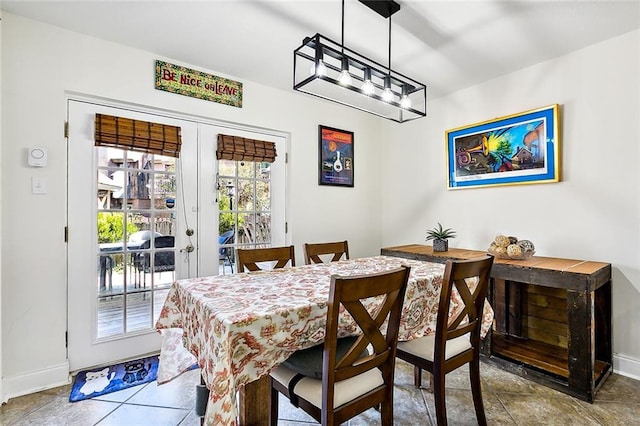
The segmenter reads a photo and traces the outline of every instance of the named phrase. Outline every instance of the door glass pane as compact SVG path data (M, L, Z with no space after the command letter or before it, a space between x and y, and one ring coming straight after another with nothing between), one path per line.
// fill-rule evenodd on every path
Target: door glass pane
M147 210L151 209L151 174L143 171L130 171L126 174L128 175L127 190L127 207L134 209Z
M127 158L126 167L134 169L147 169L147 170L151 169L151 162L152 156L151 154L132 151L124 150L127 154Z
M154 183L155 191L155 205L156 209L171 209L175 206L176 192L175 174L156 173Z
M260 237L259 242L269 246L272 240L271 221L271 213L267 211L256 214L256 227L259 231L258 233Z
M232 160L218 160L218 170L219 176L228 176L233 178L236 174L236 166L237 162Z
M161 213L156 213L153 217L153 228L156 232L156 237L163 236L174 236L175 226L175 218L174 213L163 212Z
M100 211L97 216L97 237L101 251L123 251L122 243L125 233L125 226L124 214L121 212L112 212Z
M238 179L237 199L238 209L236 210L243 211L253 211L255 208L255 193L254 195L255 187L255 180L242 179Z
M107 297L98 297L97 316L97 337L98 339L120 335L124 332L124 296L111 296Z
M124 150L116 148L108 148L102 147L97 149L97 163L99 168L108 167L112 169L117 168L124 168Z
M127 318L126 325L127 323L127 332L139 331L147 329L151 327L152 313L151 306L152 308L152 300L150 295L146 293L135 293L133 294L127 295L127 308L126 312Z
M270 181L256 181L256 200L255 198L256 207L255 205L257 211L270 211Z
M261 163L242 161L218 160L218 171L217 194L219 214L218 218L219 274L232 273L235 267L234 260L234 252L236 247L243 248L254 248L267 247L271 245L271 222L270 163Z
M163 295L175 278L175 246L176 164L175 158L101 147L97 147L98 212L97 221L97 260L98 338L111 337L150 329L154 326L156 289L162 289Z
M243 213L241 216L242 220L238 222L238 236L239 244L243 248L256 248L256 236L254 232L255 213Z
M255 165L256 163L248 161L241 161L237 162L237 167L238 171L237 176L242 177L250 178L254 178L255 176Z

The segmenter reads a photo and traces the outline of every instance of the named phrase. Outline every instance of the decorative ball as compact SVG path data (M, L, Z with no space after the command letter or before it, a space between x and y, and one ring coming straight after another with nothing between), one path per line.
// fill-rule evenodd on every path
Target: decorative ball
M521 257L523 251L520 245L516 244L511 244L506 248L506 252L509 257Z
M498 256L501 256L506 255L507 252L505 247L500 246L496 246L495 250L495 254Z
M535 251L535 247L533 243L531 241L527 240L520 240L518 243L518 244L522 249L525 252L533 252Z
M499 247L506 248L510 243L509 237L502 235L497 235L494 240L494 244Z
M509 242L511 244L516 244L518 242L518 238L514 236L508 236Z

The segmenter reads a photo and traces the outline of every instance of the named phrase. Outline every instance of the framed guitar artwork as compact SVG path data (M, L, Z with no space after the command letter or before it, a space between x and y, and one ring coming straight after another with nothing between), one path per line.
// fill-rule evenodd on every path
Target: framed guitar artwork
M446 131L448 171L448 189L456 189L520 184L551 183L560 182L560 161L559 104L544 107L461 127Z
M342 130L321 125L319 125L319 185L324 185L354 187L354 133L349 131Z

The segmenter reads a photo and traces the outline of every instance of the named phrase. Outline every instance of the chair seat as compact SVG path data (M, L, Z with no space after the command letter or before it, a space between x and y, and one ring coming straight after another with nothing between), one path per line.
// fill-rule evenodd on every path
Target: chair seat
M323 361L323 356L324 344L321 343L312 347L294 352L282 365L300 374L317 379L322 379ZM350 336L337 339L336 351L338 358L342 358L356 341L359 336ZM369 355L369 353L366 349L361 355L362 357Z
M175 267L173 264L165 265L160 265L156 264L155 268L154 266L154 271L157 272L175 271ZM150 269L152 268L146 268L146 271L144 272L150 272Z
M415 339L408 341L398 342L397 349L427 360L433 362L434 358L435 342L435 335L431 335ZM445 348L445 359L449 359L463 352L472 348L472 346L469 340L469 334L464 335L448 341Z
M353 400L366 393L384 384L384 382L381 372L377 369L373 369L351 378L335 383L334 406L338 407ZM303 377L296 385L293 392L299 397L304 399L320 409L322 408L322 380L316 379L309 377ZM281 365L271 372L271 377L284 386L288 388L289 383L298 373L284 366Z

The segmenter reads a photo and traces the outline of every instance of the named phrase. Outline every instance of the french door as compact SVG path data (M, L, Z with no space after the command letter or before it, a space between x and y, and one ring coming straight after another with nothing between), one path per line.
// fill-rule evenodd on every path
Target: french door
M220 219L226 220L221 194L229 195L228 179L222 188L215 154L217 133L276 142L278 152L285 153L286 140L284 136L216 125L144 111L101 105L88 101L75 99L68 102L68 356L71 371L155 352L160 348L160 338L154 326L169 288L175 279L218 274L231 266L234 241L220 241ZM283 156L267 167L237 162L231 170L226 163L225 177L234 172L234 200L244 200L244 206L234 205L234 236L241 236L256 223L252 218L268 218L270 244L279 245L285 243L285 165ZM94 122L96 113L181 127L182 147L179 159L109 147L94 147ZM252 181L255 187L266 187L259 170L268 174L268 205L241 198L238 192ZM251 178L246 175L249 168L256 170ZM248 206L254 206L257 212L248 211Z
M200 235L215 239L215 244L200 244L199 259L200 274L204 276L236 272L235 259L235 247L248 248L285 245L286 241L285 226L285 187L286 183L285 166L286 137L282 134L261 132L244 129L208 125L200 127L200 138L202 145L200 152L201 175L206 176L201 187ZM244 161L216 160L216 145L217 137L219 133L243 138L274 142L279 155L273 163Z
M195 223L197 206L196 175L183 173L183 163L196 163L198 124L193 122L70 99L68 107L68 355L71 371L152 352L160 348L160 336L152 329L173 279L196 275L197 257L184 249L190 244L186 231L189 222ZM108 147L94 147L94 122L96 113L180 127L183 142L180 159Z

